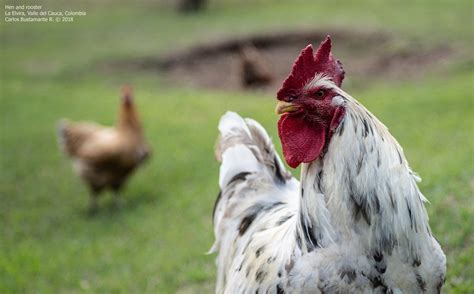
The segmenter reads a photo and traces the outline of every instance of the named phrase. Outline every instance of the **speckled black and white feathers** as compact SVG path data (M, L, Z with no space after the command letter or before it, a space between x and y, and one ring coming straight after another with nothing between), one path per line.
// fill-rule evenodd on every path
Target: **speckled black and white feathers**
M282 281L287 273L284 262L289 258L286 252L273 249L283 246L282 248L294 246L294 223L296 218L297 200L288 198L287 195L296 192L298 188L297 182L285 169L264 129L255 121L248 119L244 120L236 114L230 112L222 117L219 127L220 135L216 149L216 156L221 162L219 183L221 189L220 196L216 202L213 216L216 241L211 251L219 251L218 260L218 278L216 288L217 293L256 293L283 293L283 286L278 281Z
M418 176L409 168L402 149L383 124L354 99L323 77L316 77L312 85L330 87L338 93L332 103L345 107L346 114L334 133L323 157L301 166L301 183L288 175L274 149L269 137L261 126L253 120L243 119L235 113L224 114L219 125L220 136L215 154L221 162L219 181L221 192L216 204L213 220L216 239L212 251L218 251L217 264L218 269L216 293L438 293L445 277L445 256L430 230L424 204L426 200L417 187Z

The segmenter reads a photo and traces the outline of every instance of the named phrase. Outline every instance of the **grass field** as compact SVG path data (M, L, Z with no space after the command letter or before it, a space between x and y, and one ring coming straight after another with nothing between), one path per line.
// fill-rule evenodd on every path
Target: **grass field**
M205 255L213 241L211 218L212 207L217 191L218 165L212 157L218 119L228 109L256 119L276 138L276 116L273 112L275 101L272 95L253 93L237 93L197 89L183 89L167 85L159 75L147 72L115 71L106 73L98 69L97 64L122 58L156 55L200 41L215 40L227 35L290 27L349 27L380 29L431 44L455 42L468 50L473 50L472 1L397 1L395 5L376 1L335 1L326 5L305 1L296 1L292 4L279 1L212 1L209 9L198 15L180 16L168 5L143 0L117 3L113 1L75 3L44 1L46 7L85 10L88 15L68 24L23 24L1 23L0 186L0 293L114 292L137 293L208 293L213 291L215 275L214 257ZM453 64L415 81L386 81L351 93L383 121L403 146L412 168L422 176L421 189L431 203L427 207L432 228L449 258L446 293L474 293L474 235L473 90L473 59ZM117 212L112 209L109 197L104 197L99 215L93 218L86 216L87 190L73 174L68 160L58 152L55 136L55 122L62 117L111 124L115 118L120 84L133 83L148 139L154 149L153 159L133 176L124 192L125 206Z

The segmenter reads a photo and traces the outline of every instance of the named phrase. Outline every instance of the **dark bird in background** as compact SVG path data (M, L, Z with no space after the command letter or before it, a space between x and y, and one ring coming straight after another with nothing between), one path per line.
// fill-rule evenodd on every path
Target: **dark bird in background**
M247 88L254 87L258 87L267 85L273 81L273 77L270 64L268 60L260 53L256 47L251 44L245 44L240 50L241 75L242 81L243 86Z
M122 95L117 122L114 127L107 127L91 122L79 122L75 123L65 120L61 120L58 127L58 140L61 148L72 160L74 170L88 187L90 191L90 200L89 211L94 214L97 210L97 201L100 194L105 190L109 189L114 192L114 201L117 206L119 199L119 194L125 182L135 169L139 166L150 156L151 150L144 137L142 126L133 99L132 87L125 85L122 89Z
M178 11L179 11L183 13L196 13L205 9L207 5L207 0L181 0L180 2L179 0Z
M424 205L426 199L417 187L419 177L411 170L401 147L383 124L354 98L340 88L344 75L341 63L331 55L331 42L328 37L314 54L311 45L305 48L295 62L292 70L277 94L278 130L286 162L293 168L301 165L301 176L299 181L287 172L264 128L254 120L241 118L237 113L228 112L221 119L219 125L220 136L216 151L217 159L221 162L219 184L221 191L216 202L213 215L215 242L211 252L218 251L216 293L440 293L446 271L446 258L439 244L432 234Z

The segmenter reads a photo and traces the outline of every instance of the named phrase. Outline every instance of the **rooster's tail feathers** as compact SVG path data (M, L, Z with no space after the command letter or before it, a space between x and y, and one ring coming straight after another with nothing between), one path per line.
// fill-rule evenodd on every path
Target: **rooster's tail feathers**
M279 157L275 151L270 138L262 126L257 122L251 119L244 119L234 112L228 112L222 116L219 125L220 134L216 148L216 157L221 163L219 182L221 189L225 187L233 178L243 173L250 173L259 172L271 176L277 182L283 182L290 178L290 174L286 171Z

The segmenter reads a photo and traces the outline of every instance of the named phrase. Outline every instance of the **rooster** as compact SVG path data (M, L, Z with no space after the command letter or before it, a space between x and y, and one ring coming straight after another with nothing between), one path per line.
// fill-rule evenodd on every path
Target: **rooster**
M331 51L331 41L328 36L314 55L311 44L302 50L277 95L278 131L286 161L293 169L301 164L301 177L299 182L288 173L276 152L270 138L260 124L251 119L245 119L230 111L220 119L216 157L221 162L219 180L220 192L215 204L213 215L215 242L210 252L218 251L216 293L439 293L445 279L446 261L443 251L431 232L424 204L427 200L416 186L420 178L410 169L401 147L383 124L363 106L340 88L344 75L341 63L333 58Z
M116 127L105 127L95 123L85 122L73 123L63 120L59 123L58 132L58 137L61 149L72 159L74 169L90 190L90 196L89 213L94 214L97 210L97 199L101 192L107 189L114 191L114 203L118 205L120 191L125 181L132 172L149 157L151 150L144 138L142 127L133 101L132 88L126 85L122 90L122 99Z

